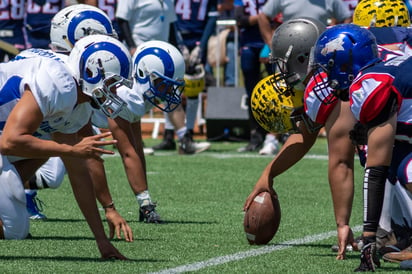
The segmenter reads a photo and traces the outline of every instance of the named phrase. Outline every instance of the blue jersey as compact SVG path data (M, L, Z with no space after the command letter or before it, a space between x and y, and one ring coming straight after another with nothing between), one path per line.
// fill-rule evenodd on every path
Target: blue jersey
M0 39L12 44L17 48L21 49L25 49L25 41L23 29L24 29L25 2L25 0L19 0L11 1L5 0L0 2Z
M207 44L208 36L206 40L204 36L205 31L207 31L209 36L213 33L214 29L211 30L205 30L209 20L212 16L216 20L219 14L217 11L217 0L175 0L175 11L178 19L176 24L178 29L182 35L185 45L191 50L196 46L196 42L201 42L202 38ZM205 44L203 48L207 48Z
M25 21L25 25L27 30L28 42L28 47L41 48L49 48L50 40L50 33L51 21L55 14L61 10L65 5L65 0L46 0L44 5L39 5L33 0L27 0L27 13Z
M240 27L240 33L239 42L241 46L246 45L256 44L256 46L261 47L264 45L264 42L260 32L259 25L255 24L256 25L245 27ZM255 16L259 14L261 8L268 0L235 0L234 4L236 8L237 7L242 7L244 15L249 16Z

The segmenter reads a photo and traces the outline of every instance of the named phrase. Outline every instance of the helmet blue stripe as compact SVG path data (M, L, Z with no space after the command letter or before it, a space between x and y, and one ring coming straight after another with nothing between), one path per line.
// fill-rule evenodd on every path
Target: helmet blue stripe
M151 47L143 50L136 56L134 65L138 65L137 64L144 56L149 55L154 55L158 57L162 61L164 69L163 75L169 78L173 78L175 71L174 63L172 58L170 54L166 51L163 49L159 47Z
M72 19L68 27L68 40L74 45L75 41L76 43L75 37L75 33L76 29L81 22L85 20L90 20L92 19L97 21L102 24L105 28L108 34L112 34L112 27L111 22L107 20L107 17L106 17L102 14L96 11L90 10L84 10L74 17Z
M102 78L100 74L99 74L94 77L89 77L86 71L85 66L90 56L98 51L106 51L112 53L119 61L121 67L120 76L121 76L127 79L129 76L130 70L129 72L130 66L129 59L125 52L121 50L118 46L112 43L103 41L105 42L100 42L94 43L87 47L83 53L80 59L80 73L83 77L82 78L88 82L94 84L99 82Z

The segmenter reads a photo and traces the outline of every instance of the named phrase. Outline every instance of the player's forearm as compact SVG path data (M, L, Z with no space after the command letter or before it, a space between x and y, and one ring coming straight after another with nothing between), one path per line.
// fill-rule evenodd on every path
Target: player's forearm
M104 207L110 205L113 201L112 197L110 193L107 181L107 179L103 163L94 159L87 159L86 162L91 178L96 196L100 204Z
M40 139L31 135L27 135L11 136L6 133L0 139L0 150L1 154L6 155L10 155L29 158L47 158L55 156L71 156L72 150L72 146L65 144L61 144L53 141Z
M80 159L76 159L73 158L69 159L63 159L69 178L76 201L90 228L95 237L97 242L102 241L106 241L107 239L103 226L102 221L99 214L96 202L96 197L93 185L87 167L86 160Z
M269 19L264 13L260 13L257 20L259 25L259 27L262 37L264 41L267 45L271 45L271 43L273 31L272 31Z
M285 143L279 152L269 165L268 164L267 171L272 178L277 176L284 172L294 165L300 160L302 159L304 155L308 152L313 145L316 140L317 136L317 132L311 133L306 132L303 134L294 134L290 135Z

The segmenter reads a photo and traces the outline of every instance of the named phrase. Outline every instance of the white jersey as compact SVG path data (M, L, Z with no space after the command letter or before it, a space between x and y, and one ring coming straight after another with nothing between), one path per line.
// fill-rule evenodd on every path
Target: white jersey
M174 6L173 1L169 0L156 1L152 0L120 0L117 5L116 16L129 22L130 29L132 33L133 39L138 47L141 43L154 40L168 41L169 36L170 24L171 23L177 20L176 14L174 10Z
M91 108L89 104L85 103L77 105L77 87L75 81L70 73L64 65L59 61L52 58L47 58L36 56L31 57L17 56L15 60L5 63L0 64L0 91L2 94L2 99L0 102L0 128L2 129L12 109L18 102L25 90L25 86L29 87L43 115L43 120L40 126L37 130L36 134L40 135L49 134L54 132L71 133L75 133L87 123L91 115Z

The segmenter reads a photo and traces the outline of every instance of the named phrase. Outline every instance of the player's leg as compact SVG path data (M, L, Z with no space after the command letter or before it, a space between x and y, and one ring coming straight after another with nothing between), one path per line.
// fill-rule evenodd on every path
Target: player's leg
M0 173L0 214L2 235L0 235L0 239L3 235L3 239L23 239L27 237L29 232L29 223L30 225L28 214L26 208L26 201L23 184L17 171L14 166L10 163L6 157L0 155L2 158L2 170Z

